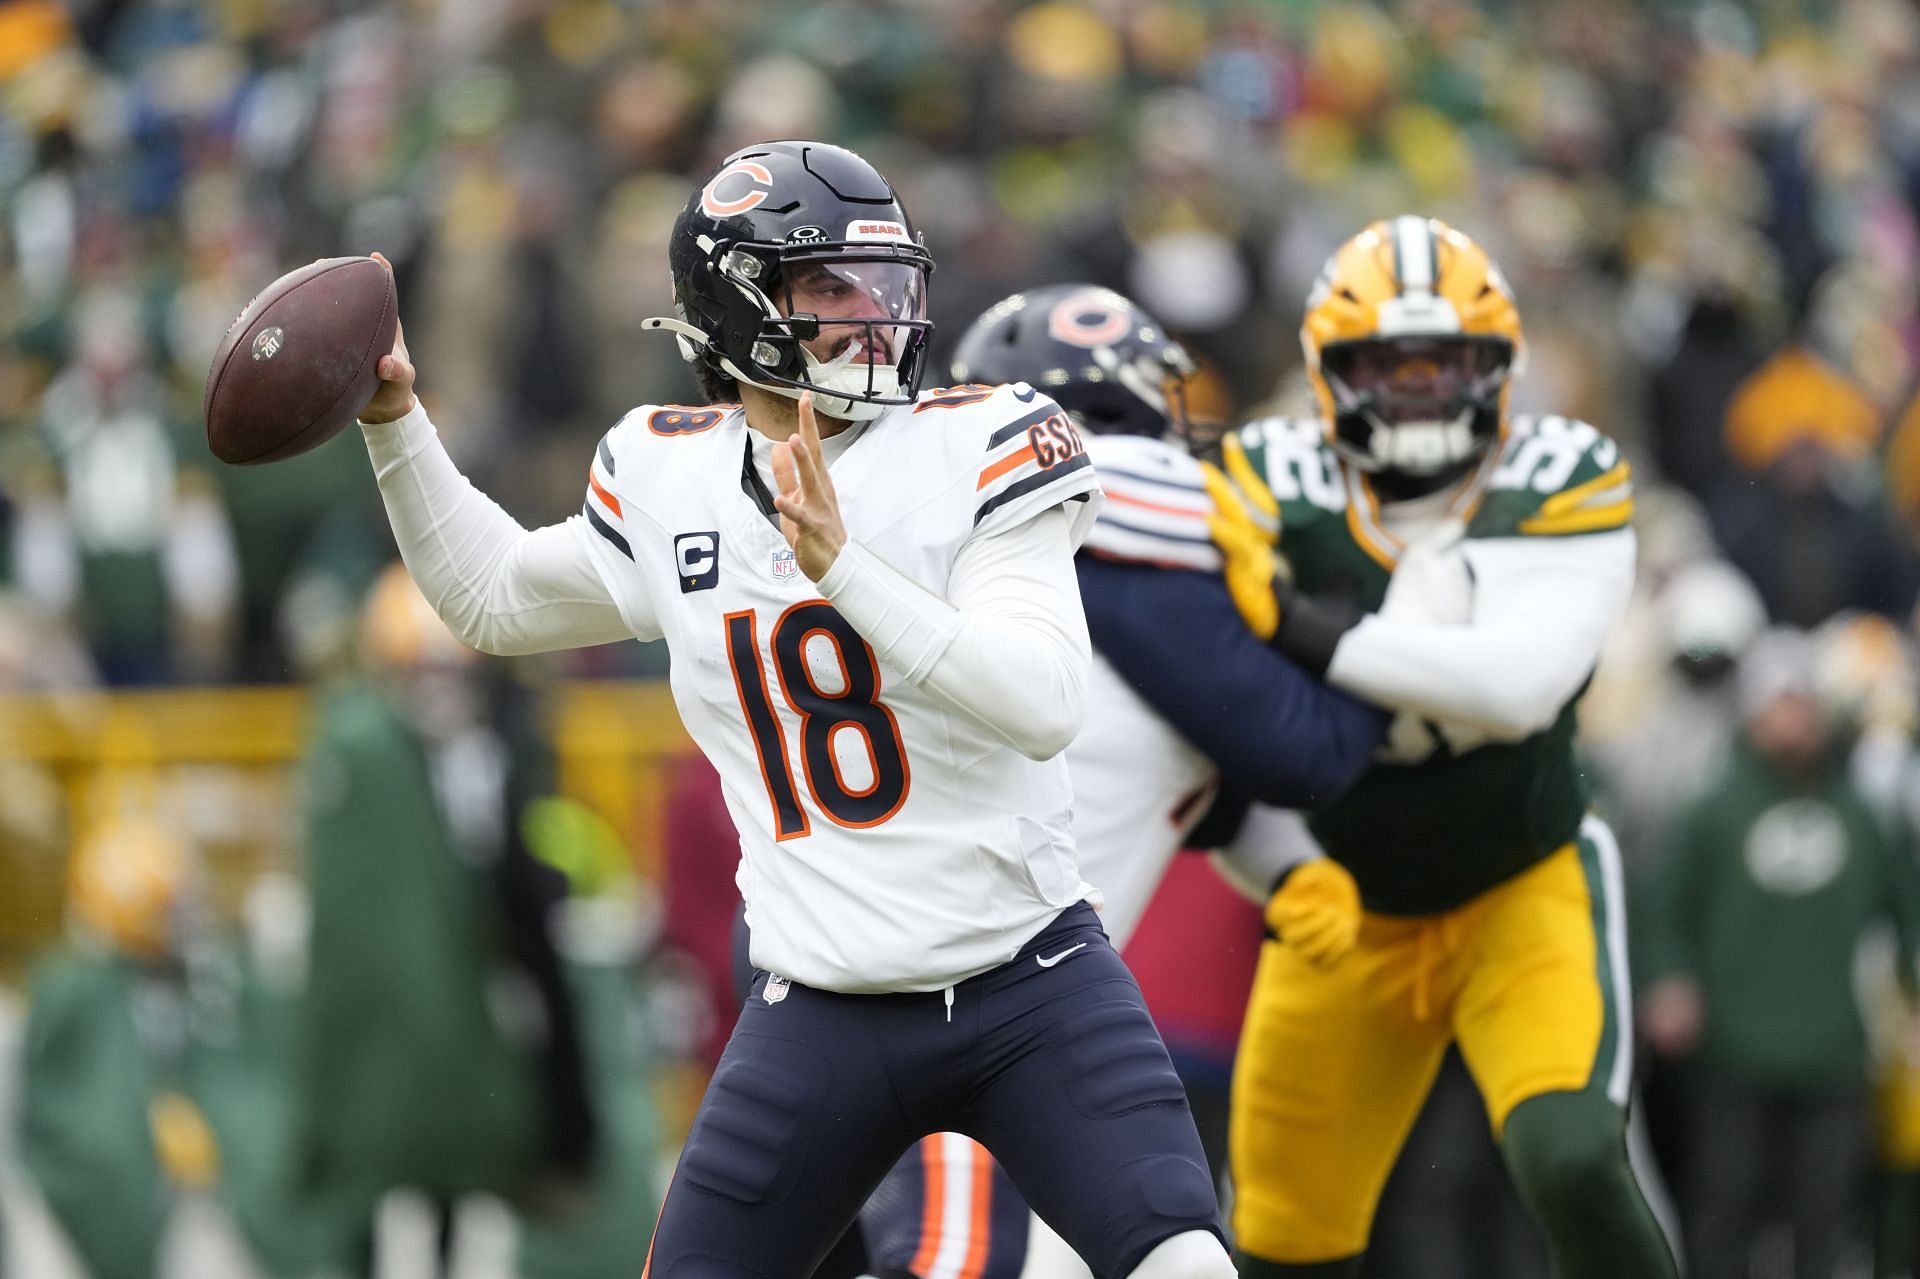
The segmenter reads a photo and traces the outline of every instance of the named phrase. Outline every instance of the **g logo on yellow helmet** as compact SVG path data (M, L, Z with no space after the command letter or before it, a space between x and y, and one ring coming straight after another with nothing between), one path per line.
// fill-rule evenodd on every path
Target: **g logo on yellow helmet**
M711 179L702 190L701 201L703 210L711 217L718 219L749 211L764 203L772 194L773 179L769 169L756 161L743 159L726 166Z

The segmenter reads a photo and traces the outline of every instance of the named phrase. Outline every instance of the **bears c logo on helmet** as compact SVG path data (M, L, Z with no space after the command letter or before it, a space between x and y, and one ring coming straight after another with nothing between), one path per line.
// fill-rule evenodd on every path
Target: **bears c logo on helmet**
M1088 290L1065 297L1053 309L1048 318L1049 334L1057 340L1076 346L1090 349L1112 344L1129 332L1129 319L1104 290Z
M703 209L710 217L721 218L749 211L761 205L772 193L773 178L769 170L758 162L742 159L716 173L703 189L701 199ZM733 193L730 197L722 194L723 184Z

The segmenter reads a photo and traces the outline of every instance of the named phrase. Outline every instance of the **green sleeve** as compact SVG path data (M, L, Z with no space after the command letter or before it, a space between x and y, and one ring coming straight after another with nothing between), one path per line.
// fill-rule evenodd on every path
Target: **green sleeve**
M1707 882L1713 854L1709 801L1705 796L1682 809L1670 824L1658 862L1643 876L1641 936L1637 959L1641 985L1694 970L1696 962L1692 944L1702 920Z
M1920 984L1920 863L1916 863L1911 838L1904 835L1897 839L1888 836L1880 824L1869 819L1864 824L1864 838L1883 869L1885 909L1895 925L1903 961L1898 970L1904 988L1913 995Z
M19 1116L19 1143L22 1161L94 1279L152 1279L169 1210L169 1195L151 1143L145 1068L133 1020L131 984L108 960L57 954L34 973L25 1035Z
M431 1193L508 1192L518 1185L534 1148L534 1094L528 1060L494 1022L489 986L495 967L486 884L459 856L439 807L424 746L389 702L370 688L344 691L323 706L306 771L307 873L312 914L307 984L298 1009L296 1037L297 1158L309 1188L370 1200L388 1185L408 1184Z

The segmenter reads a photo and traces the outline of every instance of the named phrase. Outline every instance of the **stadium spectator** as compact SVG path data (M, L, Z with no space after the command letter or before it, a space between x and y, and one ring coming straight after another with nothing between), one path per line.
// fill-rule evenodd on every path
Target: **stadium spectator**
M1772 632L1746 655L1739 670L1742 736L1722 775L1674 823L1651 914L1641 1018L1652 1049L1670 1057L1698 1056L1697 1133L1685 1216L1693 1276L1744 1276L1756 1237L1778 1203L1792 1229L1794 1275L1807 1279L1831 1277L1856 1216L1869 1147L1867 1038L1853 992L1854 950L1874 920L1892 919L1905 957L1920 947L1920 873L1895 851L1845 769L1837 726L1818 697L1812 642L1800 632Z

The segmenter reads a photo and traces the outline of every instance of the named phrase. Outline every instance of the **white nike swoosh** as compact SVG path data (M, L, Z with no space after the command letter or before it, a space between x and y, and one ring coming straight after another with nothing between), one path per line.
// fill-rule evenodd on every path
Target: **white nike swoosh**
M1050 968L1076 951L1085 947L1089 943L1083 942L1050 957L1036 956L1036 962L1043 968Z

